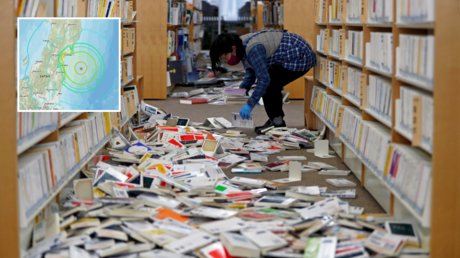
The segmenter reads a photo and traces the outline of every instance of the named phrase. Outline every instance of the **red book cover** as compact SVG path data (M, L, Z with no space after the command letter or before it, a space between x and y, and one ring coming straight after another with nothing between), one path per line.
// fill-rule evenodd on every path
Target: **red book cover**
M202 104L207 103L210 101L207 99L181 99L180 102L180 104Z
M245 197L250 197L255 195L251 192L247 191L246 192L242 192L227 194L226 197L228 198Z

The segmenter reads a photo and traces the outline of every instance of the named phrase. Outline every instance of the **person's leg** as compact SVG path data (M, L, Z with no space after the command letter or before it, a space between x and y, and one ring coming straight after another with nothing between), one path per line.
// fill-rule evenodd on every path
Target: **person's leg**
M284 116L284 113L282 109L283 104L283 100L282 91L283 87L304 75L308 71L297 72L288 70L280 65L269 69L270 79L270 84L267 88L265 95L263 97L264 107L268 116L270 120L281 117L281 121Z

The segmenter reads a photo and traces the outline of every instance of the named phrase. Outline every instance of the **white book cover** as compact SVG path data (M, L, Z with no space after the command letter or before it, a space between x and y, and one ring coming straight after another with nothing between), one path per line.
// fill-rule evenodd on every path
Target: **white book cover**
M263 187L266 183L266 181L249 178L241 177L233 177L230 181L231 183L243 185L258 187Z
M197 233L180 239L168 244L164 246L164 249L176 253L180 254L187 253L198 248L214 242L217 238L207 233L203 232L197 232Z
M317 202L313 205L309 207L302 209L297 210L298 213L305 219L317 217L334 214L335 213L340 211L341 210L339 202L337 198L329 198L322 201Z
M242 220L239 218L235 217L225 220L221 220L203 224L200 225L200 229L212 234L219 234L224 232L233 231L237 231L245 228L246 227L246 223Z
M247 249L259 252L259 248L253 243L250 241L244 236L239 234L227 232L225 232L220 235L220 237L224 242L226 245L227 249L230 249L230 247L238 249Z
M356 186L356 184L346 179L341 178L339 179L327 179L326 182L333 185L337 187L349 187Z
M262 230L260 231L242 231L242 235L249 239L251 241L264 251L266 252L267 251L279 248L284 246L288 244L287 241L268 230Z
M191 210L190 213L196 216L209 217L209 218L220 219L226 219L234 216L239 212L235 211L222 209L209 207L202 206Z

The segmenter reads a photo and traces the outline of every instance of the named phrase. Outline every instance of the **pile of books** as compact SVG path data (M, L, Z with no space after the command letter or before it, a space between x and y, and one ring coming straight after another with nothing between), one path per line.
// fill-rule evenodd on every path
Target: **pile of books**
M408 247L421 247L416 225L401 223L384 214L363 215L364 209L350 205L346 199L356 198L356 189L333 190L329 192L328 187L308 186L289 187L285 184L265 179L243 177L241 173L260 173L265 170L284 171L301 166L294 160L305 160L304 156L278 156L279 161L263 165L257 162L267 162L267 156L288 149L310 148L315 141L324 138L324 133L284 128L268 128L265 135L250 139L234 128L217 133L216 128L228 128L232 126L224 118L209 118L201 125L171 114L157 107L142 103L140 125L127 124L119 130L102 153L94 157L83 173L87 178L73 180L74 193L64 202L60 211L54 209L33 227L33 236L26 257L64 257L72 255L79 257L297 257L358 257L350 254L360 253L362 258L378 254L392 256L415 251L427 255L426 250ZM50 169L42 163L47 161L46 153L59 152L60 143L37 146L37 151L27 166L20 167L20 178L40 178L40 174L30 172L30 167L38 167L42 174ZM93 146L94 141L85 143L83 139L91 139L84 124L92 122L77 120L82 126L68 125L69 135L79 134L81 156ZM326 163L310 162L301 169L315 170L324 175L348 175L351 171L339 171ZM21 200L42 199L41 193L54 185L41 180L42 190L29 194L20 194ZM326 182L338 187L355 187L354 183L343 178L329 178ZM237 166L232 172L239 175L230 177L221 169ZM56 161L53 166L54 171L65 171L54 166L65 165ZM57 186L65 175L57 173ZM394 155L399 155L401 149L396 147ZM395 225L406 229L397 231ZM429 163L420 163L421 169Z

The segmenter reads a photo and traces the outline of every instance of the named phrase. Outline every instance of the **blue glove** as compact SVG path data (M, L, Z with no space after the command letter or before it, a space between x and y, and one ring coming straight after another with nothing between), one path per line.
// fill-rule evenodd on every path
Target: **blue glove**
M250 115L253 109L253 107L252 107L247 104L245 104L245 106L241 109L239 113L241 117L242 117L244 121L245 120L250 118Z

